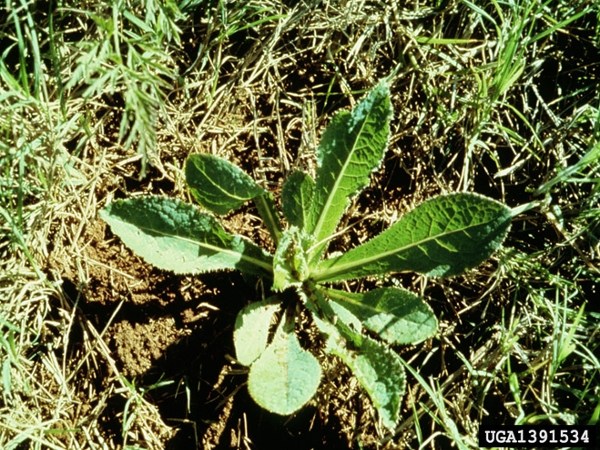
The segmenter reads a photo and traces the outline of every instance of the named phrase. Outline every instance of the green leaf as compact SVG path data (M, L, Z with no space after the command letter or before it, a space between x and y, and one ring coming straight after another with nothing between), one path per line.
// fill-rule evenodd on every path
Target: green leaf
M423 203L405 216L398 222L375 238L349 251L343 255L323 261L313 275L313 279L320 282L349 279L390 272L410 270L432 276L450 276L458 274L483 262L502 244L510 226L511 210L499 202L476 194L466 193L439 196Z
M373 290L363 294L350 293L332 289L323 289L326 295L335 302L340 304L358 318L366 328L376 333L390 344L415 344L433 336L437 330L437 320L431 308L418 296L406 290L392 287L388 287Z
M338 356L349 366L353 373L367 392L377 410L382 423L387 429L392 430L396 427L399 419L400 403L405 391L406 381L405 371L397 354L382 344L364 335L361 344L357 350L351 350L342 345L332 348L332 353Z
M263 194L258 196L253 199L257 208L257 209L275 244L278 245L281 238L282 228L276 208L271 194L265 191Z
M322 254L341 217L347 208L352 197L369 184L371 172L380 166L387 145L389 132L389 122L392 112L387 85L382 81L352 112L342 111L334 117L324 133L318 149L318 166L310 218L307 232L315 236L317 246L314 250L312 260L318 260Z
M297 170L288 177L283 186L281 196L283 213L289 224L297 227L303 229L308 222L309 218L310 207L312 200L314 188L314 180L307 174Z
M239 207L247 201L265 193L264 189L259 186L240 168L221 158L208 154L195 154L188 157L185 167L186 181L194 197L199 204L213 213L223 215Z
M270 297L269 299L249 304L238 313L235 324L234 337L234 343L237 361L244 365L249 366L263 353L267 346L270 328L275 312L282 307L279 302L275 302L276 297Z
M390 430L394 429L399 419L400 402L405 391L406 379L404 369L398 355L386 346L353 330L343 320L338 320L334 325L313 315L316 325L328 337L326 351L339 357L348 366L367 392L376 408L384 426Z
M161 269L172 271L179 274L196 274L227 269L237 269L243 272L260 276L272 276L272 257L242 236L228 234L214 217L202 212L192 205L173 199L157 196L150 196L114 201L100 212L100 217L109 224L113 232L121 238L126 245L147 262Z
M330 307L334 314L335 320L340 320L353 331L357 333L363 333L363 325L360 319L355 315L341 303L333 301L328 303L329 307ZM321 304L320 307L326 311L329 309Z
M306 250L313 242L312 237L307 235L296 227L294 226L283 232L281 241L275 253L273 261L273 290L280 292L291 286L299 286L309 275L309 268L306 259Z
M288 318L286 314L280 324L271 343L251 367L248 378L248 387L250 395L260 406L274 413L285 415L294 413L307 403L314 395L320 383L321 373L320 364L314 356L301 348L293 328L293 317L290 324L286 323Z

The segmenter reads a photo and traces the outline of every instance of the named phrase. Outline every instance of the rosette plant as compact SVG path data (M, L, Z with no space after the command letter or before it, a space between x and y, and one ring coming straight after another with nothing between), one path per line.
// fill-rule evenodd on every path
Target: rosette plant
M128 247L154 266L180 274L195 274L224 270L239 270L245 274L262 277L270 288L270 295L263 300L248 304L238 313L233 336L237 362L249 367L248 389L254 400L265 409L283 415L292 414L312 399L320 383L322 371L320 362L310 350L303 348L297 334L299 320L306 317L325 337L325 351L339 357L351 370L370 397L384 426L392 430L398 422L401 398L405 389L405 374L402 362L390 346L417 343L434 336L437 330L437 320L428 304L412 292L395 287L384 287L361 293L345 292L337 283L346 280L410 270L430 276L445 277L459 274L482 263L500 246L510 226L511 210L497 201L472 193L441 195L421 204L379 235L344 253L328 254L328 247L349 204L369 183L371 173L381 165L388 143L392 111L388 87L382 81L351 111L338 112L324 131L317 153L316 177L300 171L292 172L281 189L280 214L271 194L255 182L240 168L221 158L206 154L191 154L185 165L186 182L201 208L175 199L153 196L114 201L101 211L101 216ZM220 223L218 217L229 213L249 201L253 201L275 244L276 251L271 254L241 235L228 233Z

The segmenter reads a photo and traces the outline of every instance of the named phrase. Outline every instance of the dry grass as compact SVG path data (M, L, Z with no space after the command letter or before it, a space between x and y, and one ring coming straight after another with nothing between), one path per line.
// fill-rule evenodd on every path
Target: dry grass
M371 187L354 203L346 218L351 233L336 245L348 245L382 229L418 203L436 193L473 190L522 208L503 250L485 265L458 279L437 280L403 274L373 283L399 283L427 297L441 320L440 335L420 348L397 348L412 369L400 427L394 435L383 435L366 396L333 360L312 411L284 423L299 448L313 429L325 436L313 448L391 448L477 448L477 426L486 419L505 424L533 422L596 424L600 415L598 309L600 216L599 11L593 1L519 2L428 2L338 1L256 2L91 2L84 4L5 4L0 34L3 52L0 67L0 353L1 368L0 447L10 449L210 448L217 442L237 448L256 448L262 440L251 411L225 406L244 380L220 374L206 398L207 383L196 385L179 373L131 379L112 335L123 320L166 320L160 311L168 311L182 333L165 345L165 355L207 330L219 323L224 287L206 279L194 281L127 269L137 263L98 223L97 210L113 198L153 192L186 199L181 167L190 152L208 152L228 157L274 191L296 165L311 169L320 132L333 112L352 105L383 76L391 80L395 114L389 152ZM229 226L264 243L255 214L247 209L242 217L228 217ZM187 296L202 299L181 319L174 304ZM217 424L208 425L199 411L213 409L221 403ZM142 288L152 295L151 306L135 305ZM177 363L166 357L151 359L159 371ZM173 399L183 399L179 409L161 409Z

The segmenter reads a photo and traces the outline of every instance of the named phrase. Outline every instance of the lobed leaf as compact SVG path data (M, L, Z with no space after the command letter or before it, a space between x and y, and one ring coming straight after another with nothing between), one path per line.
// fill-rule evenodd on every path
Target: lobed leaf
M280 324L271 343L256 361L251 366L248 378L248 388L250 394L257 404L271 412L283 415L288 415L294 413L307 403L314 395L320 383L321 373L320 364L314 356L301 348L292 326L288 328L286 314Z
M289 224L304 229L309 220L309 216L312 200L314 188L314 180L307 174L300 171L295 171L286 180L282 188L281 200L283 213Z
M279 303L274 302L274 297L265 300L252 303L243 308L238 314L236 319L234 333L234 343L237 361L246 366L250 366L263 353L267 346L270 328L275 313L282 307Z
M194 197L199 204L213 213L224 215L244 204L245 202L265 193L266 191L254 182L245 172L235 165L219 157L208 154L195 154L189 156L185 164L186 181Z
M227 233L214 217L202 212L192 205L160 196L148 196L115 201L100 211L100 217L109 224L113 232L121 238L124 243L147 262L161 269L172 271L179 274L196 274L227 269L238 269L245 273L261 276L272 276L272 257L244 237Z
M314 190L314 198L311 204L310 220L306 229L308 233L313 234L318 245L314 250L311 260L317 261L321 256L331 235L335 230L341 217L349 205L350 199L368 184L371 172L380 166L387 144L389 132L389 122L392 112L388 88L383 81L350 112L344 111L337 114L332 120L324 133L317 152L318 164Z
M431 308L418 296L406 290L392 287L386 287L373 290L363 294L350 293L333 289L323 289L326 295L349 311L358 318L364 327L376 333L390 344L415 344L433 336L437 330L437 320Z
M468 193L459 193L439 196L427 201L416 208L391 227L373 239L355 248L340 256L323 261L313 275L313 279L320 282L350 279L395 271L409 270L432 276L449 276L459 274L483 262L502 244L510 226L511 210L499 202L476 194Z

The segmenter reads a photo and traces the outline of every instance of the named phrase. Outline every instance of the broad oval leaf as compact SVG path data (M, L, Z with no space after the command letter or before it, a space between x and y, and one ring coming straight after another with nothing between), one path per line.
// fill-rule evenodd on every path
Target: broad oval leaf
M406 378L404 369L398 355L383 344L352 330L346 323L339 321L334 325L313 315L316 325L327 337L327 351L339 357L348 366L367 392L377 410L383 424L387 429L392 430L396 427L399 417L401 399L405 392Z
M196 274L227 269L238 269L245 273L261 276L272 276L272 257L242 236L228 234L214 217L202 212L192 205L180 201L159 196L148 196L114 201L100 212L100 217L109 224L113 232L121 238L124 243L147 262L161 269L172 271L179 274Z
M330 237L335 230L341 217L347 208L352 197L369 184L371 172L380 166L387 146L389 131L389 122L392 112L389 91L385 82L382 82L350 112L344 111L337 114L331 121L324 133L317 152L318 165L314 191L314 199L311 206L310 222L306 228L309 233L314 235L318 245L310 259L314 261L318 260L322 254Z
M450 276L458 274L483 262L502 244L510 226L511 210L499 202L473 193L459 193L439 196L427 201L416 208L391 227L373 239L349 251L343 255L323 261L313 275L313 279L320 282L351 279L370 275L409 270L432 276Z
M323 289L327 296L341 305L359 319L366 328L376 333L389 344L416 344L433 336L437 330L437 320L431 308L418 296L406 290L393 287L386 287L372 290L363 294L350 293L333 289Z
M272 297L263 301L254 302L246 306L238 313L235 324L234 335L234 343L237 361L246 366L250 366L263 353L267 346L270 328L274 315L281 307L280 303L274 301L276 297Z
M235 165L217 156L208 154L195 154L188 157L185 167L186 181L194 197L199 204L213 213L223 215L241 206L247 201L265 193L264 189L257 185L245 172Z
M314 188L314 180L307 174L300 171L295 171L286 180L282 188L281 200L283 213L289 224L296 226L302 230L308 222Z
M248 388L250 394L257 404L271 412L282 415L288 415L294 413L307 403L314 395L320 383L321 373L320 364L314 356L301 348L292 326L290 330L286 330L285 316L279 326L271 343L256 361L251 366L248 378Z

